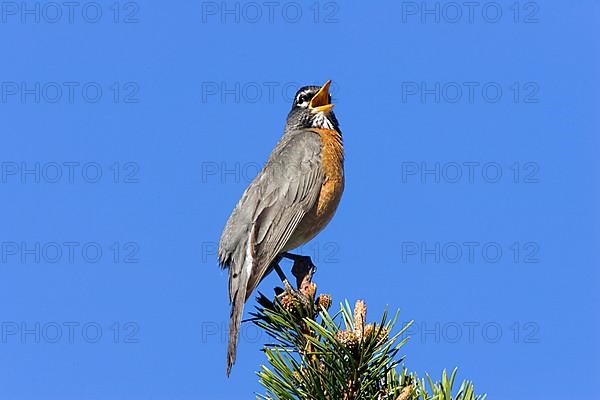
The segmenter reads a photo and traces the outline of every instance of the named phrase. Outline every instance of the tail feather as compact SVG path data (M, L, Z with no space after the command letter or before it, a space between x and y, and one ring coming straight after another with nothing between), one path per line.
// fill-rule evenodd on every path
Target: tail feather
M248 283L250 276L253 272L254 262L252 249L254 244L250 238L244 245L245 249L241 250L230 266L229 281L229 290L231 305L228 346L227 355L227 376L229 376L233 365L235 363L237 346L240 326L246 299L246 292Z
M245 300L245 284L236 291L232 300L229 328L229 338L227 354L227 376L229 376L233 365L236 359L236 354L237 344Z

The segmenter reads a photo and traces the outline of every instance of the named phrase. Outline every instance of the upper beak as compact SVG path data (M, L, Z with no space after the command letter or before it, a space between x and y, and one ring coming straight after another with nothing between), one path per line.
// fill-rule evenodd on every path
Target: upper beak
M334 105L329 103L329 88L332 80L328 80L320 89L317 93L312 99L309 106L312 112L323 112L328 113L333 109Z

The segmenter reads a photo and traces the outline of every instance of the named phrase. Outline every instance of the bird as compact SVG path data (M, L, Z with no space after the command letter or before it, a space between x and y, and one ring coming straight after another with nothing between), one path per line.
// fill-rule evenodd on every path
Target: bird
M332 80L328 80L323 86L302 86L295 95L286 122L283 134L261 170L243 193L227 221L218 245L218 261L222 269L228 269L228 291L231 308L228 332L227 363L227 377L235 361L238 336L245 303L263 278L275 268L280 272L277 262L290 251L310 241L329 223L337 209L344 190L344 149L341 130L334 112L329 91Z

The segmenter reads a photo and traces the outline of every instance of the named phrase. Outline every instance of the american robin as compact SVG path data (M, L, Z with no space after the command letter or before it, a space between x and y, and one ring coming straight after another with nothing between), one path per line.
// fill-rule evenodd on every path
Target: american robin
M227 360L227 376L236 358L236 347L244 304L262 279L274 268L279 270L276 264L284 256L290 256L287 252L304 244L316 236L331 220L339 204L344 187L344 157L342 137L329 92L331 81L327 81L323 86L305 86L298 90L287 118L284 133L261 171L244 192L228 220L221 237L218 250L219 263L222 268L229 268L229 297L231 306Z

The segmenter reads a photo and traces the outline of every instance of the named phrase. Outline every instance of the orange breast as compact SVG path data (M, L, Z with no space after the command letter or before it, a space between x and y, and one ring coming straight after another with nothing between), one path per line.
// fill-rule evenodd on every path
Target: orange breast
M285 247L285 252L302 245L310 240L320 232L329 222L335 213L340 201L344 188L344 159L343 146L341 134L334 130L318 129L314 130L320 134L322 145L322 149L321 158L322 166L325 177L318 199L312 210L308 212L302 220L288 243Z

